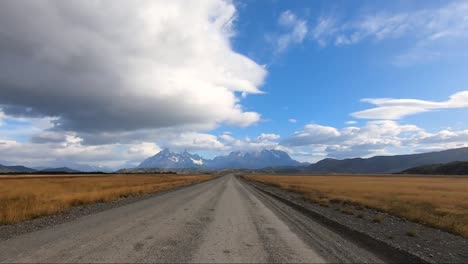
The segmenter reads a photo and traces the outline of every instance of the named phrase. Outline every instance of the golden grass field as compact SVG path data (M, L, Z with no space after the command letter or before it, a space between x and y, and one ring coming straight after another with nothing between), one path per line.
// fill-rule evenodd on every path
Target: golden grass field
M244 177L248 179L262 182L293 191L301 193L313 202L326 206L331 202L343 201L373 208L417 222L468 237L468 177L432 176L400 176L392 175L384 176L380 175L370 176L348 175L307 176L265 175L250 175Z
M9 224L31 219L64 211L73 206L96 202L102 202L115 200L129 196L166 190L180 186L188 185L213 178L214 175L121 175L91 175L69 176L61 175L53 176L49 175L13 176L0 176L0 224Z

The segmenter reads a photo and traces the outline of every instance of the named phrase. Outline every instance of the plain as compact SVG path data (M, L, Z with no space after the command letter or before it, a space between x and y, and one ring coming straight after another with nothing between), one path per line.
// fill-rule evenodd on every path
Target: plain
M43 175L0 176L0 224L10 224L56 213L62 212L74 206L97 202L107 202L134 195L157 192L212 179L215 175L153 175L149 174L145 175L136 175L114 174L112 175L83 175L77 176L65 175L59 175L55 176Z
M468 237L468 177L434 176L380 175L310 175L306 176L288 175L248 175L247 179L258 181L303 194L310 201L326 206L330 203L343 203L351 206L364 206L376 209L423 224Z

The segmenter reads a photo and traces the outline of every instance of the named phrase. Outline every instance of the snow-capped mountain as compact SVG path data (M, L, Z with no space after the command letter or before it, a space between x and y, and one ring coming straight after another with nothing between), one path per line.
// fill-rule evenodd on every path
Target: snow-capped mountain
M290 157L286 152L277 150L266 150L251 152L233 152L225 156L218 156L211 160L205 159L195 154L191 154L186 151L183 153L172 153L169 149L165 149L154 156L147 159L140 164L137 168L200 168L213 169L236 168L256 169L268 167L289 166L296 166L301 165L301 163L290 158Z
M268 167L291 166L296 166L301 165L301 163L292 159L286 152L278 150L267 150L263 149L265 150L250 152L232 152L226 156L219 156L207 162L207 167L212 168L218 169L225 168L237 168L258 169Z
M182 153L176 153L172 152L168 149L165 149L153 156L143 161L137 168L192 168L203 167L205 160L198 155L194 154L191 154L186 151Z

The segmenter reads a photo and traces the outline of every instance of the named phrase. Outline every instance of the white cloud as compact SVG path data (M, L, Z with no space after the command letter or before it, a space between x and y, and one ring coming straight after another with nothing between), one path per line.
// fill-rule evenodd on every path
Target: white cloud
M0 126L4 125L3 124L3 120L5 116L3 112L0 111Z
M218 136L212 134L196 132L192 131L193 132L184 132L161 135L158 140L158 145L176 151L182 151L186 150L194 152L199 151L208 151L220 153L224 153L237 150L258 150L266 148L277 148L278 146L279 135L275 134L262 133L254 139L247 137L240 139L236 138L228 133L224 133Z
M238 151L256 151L264 149L277 149L289 152L292 152L289 148L279 145L278 139L279 140L281 135L273 134L263 133L253 139L249 137L246 137L242 139L237 139L230 135L224 134L219 136L219 140L223 142L224 146L223 152Z
M132 155L138 155L146 157L152 156L161 151L160 147L153 143L147 142L143 142L141 143L132 145L128 148L127 152Z
M454 57L467 56L467 48L465 44L468 39L468 21L466 17L468 10L468 3L464 1L454 1L438 7L427 8L411 11L390 12L380 11L371 11L352 20L341 21L335 16L323 16L319 18L312 32L312 37L321 47L333 43L338 46L353 45L365 41L379 42L385 40L409 38L411 39L407 48L393 59L394 65L405 66L411 64L428 62L447 57Z
M345 45L354 44L365 39L370 39L381 40L391 38L399 38L411 34L422 41L433 41L445 38L456 38L460 37L465 38L468 31L468 21L465 16L468 11L468 3L461 1L456 1L437 8L416 10L411 12L396 12L392 13L386 12L377 12L363 16L354 21L347 22L339 26L334 26L335 45ZM333 19L320 20L319 24L334 25ZM317 33L327 34L323 30ZM331 20L332 22L324 23ZM330 26L325 27L330 29Z
M333 140L341 134L336 128L314 124L309 124L304 127L304 130L300 131L294 133L294 135L284 141L283 144L287 146L301 146L328 142L329 140Z
M312 31L312 37L319 45L323 47L327 45L328 44L328 40L335 34L338 29L336 23L338 22L333 17L329 16L327 17L321 17L317 20L317 24Z
M351 114L353 117L365 119L384 119L397 120L409 115L443 109L460 108L468 108L468 91L461 91L450 96L449 100L440 102L429 101L414 99L403 99L379 98L363 99L362 101L376 105L377 107L357 112Z
M350 121L346 121L345 124L350 125L358 124L356 123L358 122L351 120Z
M287 122L293 123L297 123L297 120L293 118L291 118L287 120L289 121Z
M112 142L95 145L88 145L76 132L66 132L46 130L35 130L36 133L31 136L29 142L21 142L17 140L4 138L0 132L0 152L2 156L0 163L9 165L20 164L27 166L40 166L53 167L72 166L69 164L83 164L113 168L137 166L143 159L154 155L160 151L160 146L169 148L175 151L182 151L187 150L192 152L207 151L212 153L223 154L233 151L255 151L263 149L278 149L290 151L287 147L280 146L278 141L281 136L271 133L263 133L255 138L246 137L241 139L235 138L228 131L218 136L211 134L192 131L162 131L157 135L150 135L145 131L137 134L131 133L130 138L123 139L121 143L112 143L113 140L100 139L101 142ZM132 138L138 135L142 135L138 141ZM123 138L127 136L122 134Z
M188 133L183 133L179 135L175 135L165 141L162 145L169 148L176 150L191 150L189 151L198 150L224 150L225 146L218 138L217 136L209 134L204 133L192 132L186 132Z
M263 133L255 137L236 138L230 134L224 133L218 136L206 133L192 132L184 132L177 134L167 134L159 136L158 145L148 141L120 144L104 144L97 146L84 145L82 139L73 133L62 134L46 131L32 137L31 142L27 143L6 139L0 139L0 150L3 159L7 159L7 164L22 164L28 166L62 166L73 163L117 168L123 166L135 166L144 159L155 154L161 150L159 146L168 147L176 151L188 150L193 152L202 151L208 151L214 154L225 154L232 151L255 151L263 149L279 149L287 152L293 157L301 161L314 162L327 157L339 158L366 157L377 155L403 154L461 147L468 147L468 130L457 130L447 129L432 133L413 125L405 125L389 120L369 121L361 127L350 126L339 129L334 127L315 124L308 124L302 129L280 143L280 135Z
M459 143L465 146L468 142L468 130L459 131L443 130L433 134L429 133L422 133L420 138L419 138L418 142L426 144L436 144L440 143L451 144L455 143L455 144Z
M276 37L275 39L276 51L278 52L282 52L288 48L292 44L298 44L302 43L307 34L308 30L307 25L305 20L298 18L296 14L289 10L282 12L278 20L278 24L284 29L288 31L287 32Z
M293 148L294 153L306 153L301 155L312 157L309 161L316 161L318 157L348 158L355 157L367 157L378 155L406 154L408 153L464 147L468 147L468 130L455 131L453 130L444 130L433 133L428 132L423 129L413 125L403 125L393 121L385 120L367 122L363 127L346 127L340 130L333 127L322 126L314 124L305 126L304 129L295 133L280 144Z
M355 44L362 41L367 38L372 38L376 40L381 40L389 38L397 38L408 32L412 26L419 26L411 21L412 17L410 14L402 13L404 14L392 14L380 13L367 16L364 17L354 23L352 22L342 26L341 30L337 34L335 41L335 45L348 45Z
M84 164L94 166L113 168L117 168L126 164L137 164L150 155L154 155L158 150L158 147L151 143L144 142L137 144L112 144L97 146L84 146L77 138L69 137L62 142L36 143L24 143L13 140L4 140L0 139L0 151L2 154L2 162L6 162L11 165L19 164L32 167L35 166L55 167L70 166L66 164Z
M270 134L262 133L261 135L257 137L258 140L263 141L270 140L268 141L278 140L280 137L280 135L274 134Z
M104 134L108 135L133 131L180 127L200 127L211 128L221 123L242 126L250 125L260 120L260 114L242 109L240 94L258 94L267 71L248 58L232 50L230 41L235 32L233 25L236 15L236 9L230 1L216 0L184 1L141 0L137 2L118 3L110 1L59 1L24 1L6 0L0 2L0 57L0 105L7 116L38 117L55 118L54 129L77 132L86 141L86 134ZM119 142L119 136L113 136L114 142Z
M419 127L412 125L403 125L393 121L385 120L367 122L363 127L346 127L341 129L313 124L305 126L303 130L296 132L280 144L293 148L295 152L303 152L318 156L324 153L329 157L339 158L362 157L367 157L375 155L390 154L398 154L409 153L430 147L433 148L444 149L468 146L468 131L442 131L435 133L430 133Z

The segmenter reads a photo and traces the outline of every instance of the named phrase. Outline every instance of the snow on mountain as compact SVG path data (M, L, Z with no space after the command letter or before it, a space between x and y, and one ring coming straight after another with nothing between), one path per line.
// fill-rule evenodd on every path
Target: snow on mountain
M194 164L201 165L203 165L204 164L203 159L196 160L192 158L191 159Z
M169 149L165 149L154 156L147 159L140 164L137 168L203 168L212 169L235 168L240 168L255 169L268 167L287 166L297 166L302 164L300 163L290 158L290 157L286 152L277 150L264 150L252 152L243 152L237 151L225 156L218 156L211 160L205 159L195 154L191 154L186 151L182 153L172 153Z
M191 154L186 151L182 153L176 153L172 152L168 149L165 149L160 152L142 162L137 168L195 168L200 167L204 164L204 160L200 156L195 154Z

